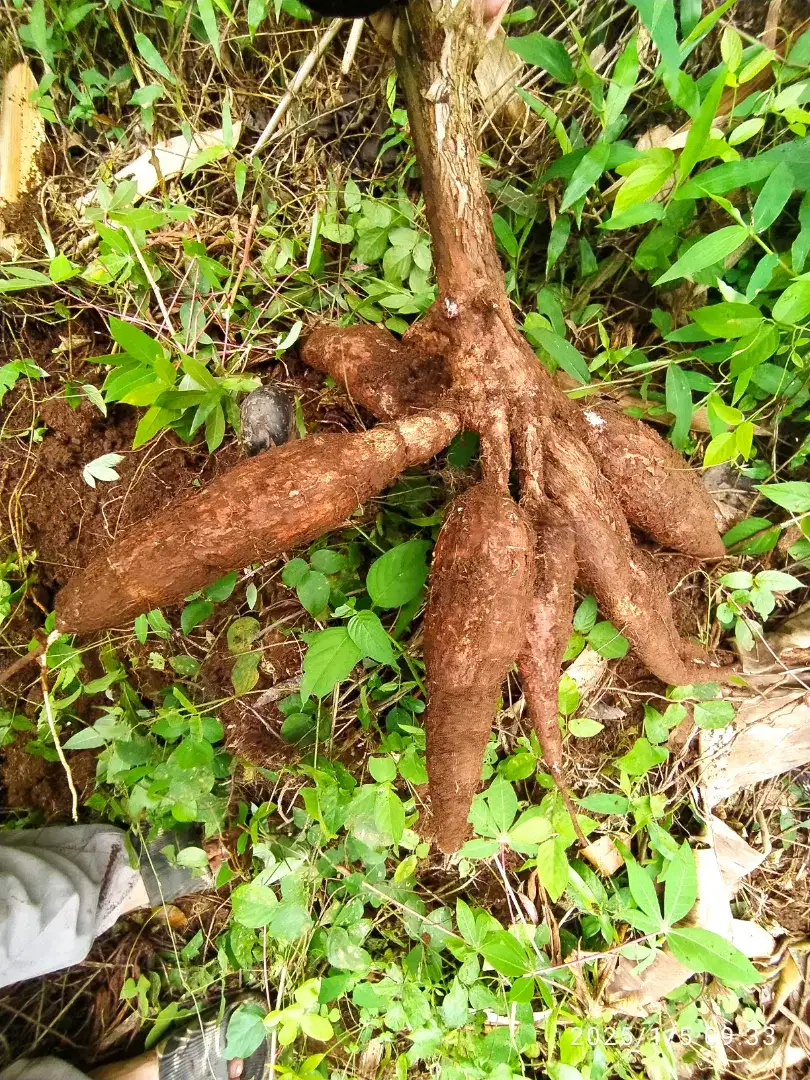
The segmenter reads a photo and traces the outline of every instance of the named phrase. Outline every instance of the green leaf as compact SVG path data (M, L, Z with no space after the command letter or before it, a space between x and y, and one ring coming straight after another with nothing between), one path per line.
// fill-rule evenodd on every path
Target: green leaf
M773 318L778 322L790 324L803 322L810 313L810 280L801 280L795 282L788 287L775 302L772 309Z
M676 72L682 60L677 40L677 30L672 0L630 0L632 6L636 8L643 23L660 53L665 68L672 72Z
M313 553L310 559L310 564L313 569L325 574L333 574L338 572L346 566L347 562L346 556L338 552L328 548L322 548Z
M112 315L109 319L110 334L119 345L123 351L142 364L154 368L156 362L164 357L164 352L160 343L137 327Z
M492 817L499 832L504 833L508 831L517 813L518 801L512 785L502 777L498 776L492 782L486 793L486 797Z
M347 677L362 657L362 652L351 638L346 626L329 628L309 635L309 646L303 662L303 675L300 686L301 697L304 702L309 696L324 697L340 682Z
M712 84L698 112L690 126L686 142L678 163L678 175L681 181L687 179L697 163L705 154L712 126L725 85L726 77L726 69L722 69Z
M504 251L508 257L513 259L517 257L518 251L518 242L508 222L499 213L493 213L492 218L492 224L493 230Z
M722 728L726 726L734 719L735 711L733 704L727 700L709 700L696 703L694 707L694 719L697 726L701 728Z
M393 788L382 786L377 791L375 802L375 823L380 832L387 836L391 837L394 843L399 843L403 836L405 825L405 811L401 800Z
M684 277L693 275L719 262L737 250L748 238L748 230L745 226L735 225L722 228L698 241L685 252L668 271L655 282L656 286Z
M605 128L609 128L617 122L632 93L638 77L639 69L638 44L638 33L631 37L617 61L612 74L605 102L605 111L604 124Z
M772 502L793 513L802 513L810 511L810 483L795 481L785 481L772 484L758 485L757 490Z
M723 302L693 310L691 314L694 321L701 329L714 336L726 339L742 338L755 333L760 327L763 321L762 312L753 305L739 302Z
M629 809L629 800L624 796L605 793L598 793L575 801L585 809L596 813L609 815L626 814Z
M287 563L283 568L281 576L283 584L289 587L296 587L306 576L309 572L309 567L306 561L300 558L294 558Z
M587 635L593 628L596 622L597 614L597 603L594 596L590 595L582 600L575 612L572 625L574 630Z
M269 886L261 884L255 880L239 886L231 893L231 900L233 916L236 922L243 926L250 928L262 928L268 925L273 913L279 902L275 894Z
M328 932L327 939L327 958L330 964L338 969L357 972L361 974L367 973L371 965L371 958L368 952L353 941L345 927L335 927Z
M546 273L547 277L562 254L567 244L571 229L571 217L566 214L559 214L554 221L549 237L547 250Z
M261 628L257 618L246 616L237 619L229 625L226 636L226 640L229 651L233 653L243 653L249 650L261 632Z
M758 587L776 592L785 593L795 589L804 587L804 583L792 575L776 570L765 570L756 574L755 581Z
M792 170L785 162L780 162L768 178L757 199L753 211L753 223L755 231L762 232L769 228L777 219L784 209L794 190L795 182Z
M244 652L237 657L231 672L231 680L237 697L252 691L258 681L259 675L258 668L261 657L261 652Z
M383 783L395 781L397 771L395 763L391 757L370 757L368 761L369 772L377 783Z
M559 679L558 688L558 709L561 714L568 716L574 713L578 707L580 702L580 693L578 685L575 681L567 672L563 672Z
M135 33L134 38L135 44L138 51L148 66L157 72L171 84L176 86L176 79L171 72L163 60L160 54L148 37L142 33Z
M297 584L296 589L298 599L307 611L314 616L321 615L326 609L331 590L329 582L325 575L317 571L308 571Z
M562 894L568 883L570 874L565 845L558 836L539 843L536 861L536 866L539 879L552 901L556 902Z
M326 1042L333 1038L334 1032L333 1026L328 1017L312 1012L314 1013L305 1013L300 1019L301 1030L304 1035L316 1041ZM315 1075L320 1076L317 1072Z
M582 353L569 342L551 331L538 327L533 327L531 335L538 343L566 373L580 383L587 383L591 382L591 376Z
M674 153L669 148L659 147L644 152L641 158L632 160L616 170L627 176L616 196L613 211L614 216L619 216L638 204L651 200L661 189L672 174L675 164Z
M67 741L63 743L63 748L67 750L75 750L92 749L105 746L105 741L98 732L91 727L87 727L80 730L70 737Z
M373 611L360 611L348 621L348 633L363 654L381 663L394 665L395 659L390 638L379 618Z
M609 142L603 141L595 144L585 155L577 166L564 192L560 208L560 214L564 212L575 203L593 187L606 169L611 149Z
M227 1040L224 1052L227 1061L237 1058L248 1059L262 1044L267 1036L264 1024L265 1009L255 1003L243 1002L238 1005L230 1017L227 1028Z
M209 617L214 610L214 606L209 600L199 599L193 601L185 606L181 614L181 626L183 633L187 635L200 623Z
M654 884L647 871L632 859L628 859L626 863L627 867L629 888L636 906L658 925L662 923L660 908Z
M428 572L426 554L431 546L429 542L418 539L413 539L391 549L373 562L367 575L366 584L369 595L376 606L383 608L393 608L400 607L412 600L417 596L427 580Z
M442 1018L446 1026L452 1029L459 1028L466 1024L469 1017L468 994L467 988L462 984L458 977L454 977L449 991L442 1000L441 1009Z
M711 440L706 449L704 455L703 465L707 468L732 460L737 457L737 440L734 432L722 432Z
M197 8L207 37L214 51L217 61L221 60L219 29L218 28L216 15L214 11L212 0L197 0Z
M667 410L674 416L675 420L671 434L671 440L674 447L679 450L683 449L688 438L692 418L693 408L691 387L683 370L677 363L670 362L667 367L665 383L666 401Z
M478 940L475 918L468 904L463 899L458 898L456 902L456 921L459 932L466 942L476 948Z
M763 977L743 954L735 947L717 934L699 927L688 927L669 931L665 938L675 958L691 970L697 972L707 972L729 984L736 985L751 985L761 982Z
M508 47L526 62L542 68L558 81L567 86L572 85L576 80L574 69L566 48L561 42L536 32L507 40Z
M588 634L588 642L601 657L609 659L617 659L625 656L629 649L629 642L616 628L613 624L607 621L603 621L596 624Z
M666 876L664 894L664 920L670 926L684 918L692 909L696 901L698 889L697 869L694 854L688 842L684 841L674 858L669 863Z
M480 952L486 961L500 974L510 978L515 978L525 974L532 970L532 964L527 956L525 948L509 933L505 929L489 935L480 948Z
M648 739L642 737L637 739L630 751L615 761L616 766L631 776L638 776L645 775L651 768L664 762L669 756L668 750L651 744Z
M540 807L532 807L523 813L509 830L509 836L510 844L520 849L542 843L551 838L553 829L550 820L540 812Z
M571 717L567 723L568 730L571 735L578 738L590 738L594 736L604 729L604 725L601 723L588 717L583 716L579 717Z

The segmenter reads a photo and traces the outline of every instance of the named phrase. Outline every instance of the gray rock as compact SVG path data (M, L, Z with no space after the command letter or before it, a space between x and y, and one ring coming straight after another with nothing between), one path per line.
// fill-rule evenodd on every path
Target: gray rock
M294 422L294 397L282 389L265 386L252 391L243 401L240 408L241 414L241 433L240 437L243 449L247 456L253 456L265 450L285 444L292 434Z

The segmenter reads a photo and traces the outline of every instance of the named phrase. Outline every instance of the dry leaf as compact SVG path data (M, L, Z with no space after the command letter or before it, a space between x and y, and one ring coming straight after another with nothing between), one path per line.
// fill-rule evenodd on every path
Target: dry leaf
M149 194L162 183L175 178L183 172L198 153L223 144L223 132L221 128L206 131L192 136L190 140L183 135L176 136L144 151L132 162L115 173L114 180L119 183L126 180L135 181L137 188L137 198L142 198ZM95 201L95 191L79 200L79 209ZM233 122L233 138L234 144L238 141L241 130L241 122Z
M736 893L742 878L754 871L766 857L765 853L757 851L723 821L713 815L710 820L714 843L714 848L727 897L731 900Z
M732 724L722 729L700 730L700 760L701 782L708 807L712 807L737 791L804 765L810 760L810 697L803 690L771 694L765 699L750 699L741 705Z
M513 91L525 66L525 62L507 47L505 33L500 29L495 36L487 41L481 58L475 70L475 78L485 112L490 119L503 109L506 119L511 123L522 123L531 110Z
M604 835L597 840L589 844L581 850L580 855L603 876L610 877L624 864L624 859L610 836Z

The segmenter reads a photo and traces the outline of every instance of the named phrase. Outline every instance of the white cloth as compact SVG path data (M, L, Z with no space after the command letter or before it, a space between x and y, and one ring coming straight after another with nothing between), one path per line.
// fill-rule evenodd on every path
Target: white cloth
M0 832L0 987L74 965L86 957L95 938L115 923L141 874L130 865L121 830L105 825L52 826L40 829Z

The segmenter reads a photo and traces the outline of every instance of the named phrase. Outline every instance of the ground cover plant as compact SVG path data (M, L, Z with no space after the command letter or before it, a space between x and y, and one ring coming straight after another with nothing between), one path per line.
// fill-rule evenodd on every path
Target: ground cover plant
M174 856L193 868L216 864L218 895L115 930L92 968L42 983L47 1019L31 1024L31 988L8 998L10 1058L20 1037L88 1063L72 1036L79 1015L96 1061L116 1055L240 984L262 988L268 1007L244 1006L231 1024L234 1054L272 1033L277 1075L548 1075L554 1077L732 1075L790 1042L772 1009L780 965L763 970L698 918L707 809L693 784L700 732L728 726L749 690L728 669L802 598L810 485L804 482L809 215L805 123L810 41L800 13L772 4L770 19L741 5L657 4L510 12L499 83L520 86L503 109L480 110L483 28L459 9L411 6L387 53L365 38L345 86L316 71L267 149L250 153L267 119L256 100L277 104L314 38L331 32L295 3L238 10L199 2L178 8L36 4L15 9L10 54L26 55L40 81L33 100L64 145L30 194L4 212L4 489L9 523L0 599L10 651L3 735L9 828L75 812L148 831L184 823L201 833ZM239 462L239 403L261 377L295 396L293 438L282 447ZM616 988L611 964L630 963L641 977L666 954L697 975L632 1010ZM777 781L767 812L779 819L772 877L799 858L803 789ZM184 163L146 193L115 169L181 131ZM748 890L735 913L787 926L769 889ZM742 801L724 813L754 837L774 834ZM723 476L715 499L686 459Z

